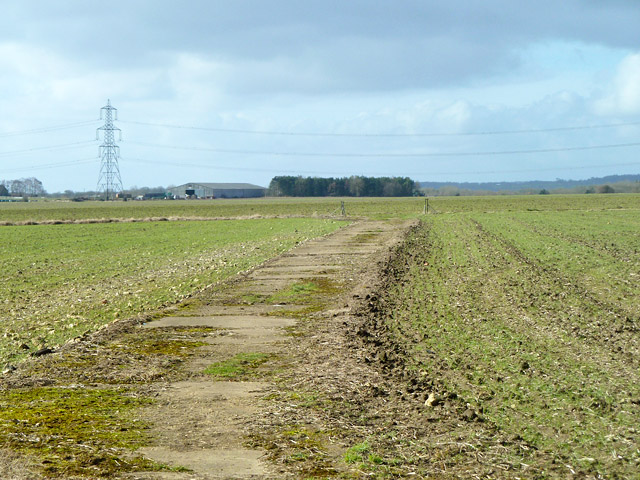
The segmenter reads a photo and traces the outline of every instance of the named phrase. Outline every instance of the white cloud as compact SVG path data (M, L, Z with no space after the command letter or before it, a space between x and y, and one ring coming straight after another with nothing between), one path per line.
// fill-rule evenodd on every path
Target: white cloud
M178 102L195 110L204 111L214 107L220 97L220 83L228 76L227 67L222 63L210 60L200 55L185 52L176 55L174 59L167 65L168 86Z
M112 9L104 10L86 1L44 2L32 0L6 0L0 20L0 134L95 119L108 98L120 112L124 158L157 159L175 167L151 168L122 161L125 184L164 184L186 174L178 161L211 162L237 168L216 171L217 179L268 184L271 174L301 170L341 174L408 173L454 171L470 179L474 171L497 170L496 179L506 179L500 170L528 170L521 175L530 177L531 164L547 168L584 163L592 153L594 165L603 163L603 151L527 156L420 158L385 160L275 156L265 158L145 147L134 142L276 152L445 152L518 150L616 143L623 133L617 128L503 135L403 137L329 137L232 134L183 128L177 129L142 126L135 121L259 131L358 133L464 133L618 123L616 117L640 112L640 55L637 51L637 24L640 2L567 0L560 9L553 0L541 0L529 8L509 0L464 1L410 0L405 1L335 0L249 0L238 2L195 0L180 3L163 0L114 1ZM6 137L0 150L6 152L92 139L93 127ZM49 190L75 188L82 182L93 188L96 174L62 167L38 171ZM4 155L0 165L50 163L97 154L91 144L83 151L39 150L16 159ZM619 149L614 157L622 162L634 157L636 151Z
M602 98L596 101L594 106L597 113L604 115L632 115L640 113L640 52L626 56L618 67L616 74L608 93Z
M12 74L31 79L40 78L45 75L58 74L63 71L66 65L55 55L42 48L21 43L13 42L0 43L0 63L3 75Z
M50 93L49 79L61 77L68 68L67 62L42 48L14 42L0 43L0 97L6 98L3 108L5 115L13 102L24 106L33 103L37 103L41 97Z

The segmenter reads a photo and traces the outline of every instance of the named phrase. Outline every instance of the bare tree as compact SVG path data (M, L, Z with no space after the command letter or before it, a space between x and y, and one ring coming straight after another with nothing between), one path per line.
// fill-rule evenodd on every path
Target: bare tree
M0 183L6 191L6 195L19 196L39 196L45 194L46 192L41 181L34 177L28 177L30 178L25 178L10 180L4 180ZM0 193L4 191L0 189Z

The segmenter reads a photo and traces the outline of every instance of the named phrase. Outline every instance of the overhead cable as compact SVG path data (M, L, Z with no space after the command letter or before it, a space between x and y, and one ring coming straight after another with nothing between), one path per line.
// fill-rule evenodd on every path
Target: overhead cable
M612 144L535 149L459 152L424 152L416 153L412 152L406 153L395 152L391 153L331 152L325 152L268 151L223 149L204 147L190 147L170 145L163 145L141 142L127 142L131 144L157 148L230 154L276 156L315 157L376 158L415 158L438 157L457 157L526 154L561 152L634 147L640 146L640 142L634 142L619 144Z
M96 157L90 157L92 158L87 158L75 160L68 160L60 162L56 162L43 164L31 165L24 165L24 166L7 169L3 169L3 173L28 171L44 169L49 169L62 168L66 167L92 163L97 163Z
M289 173L293 174L330 175L336 175L336 172L322 171L291 170L276 168L264 168L242 167L224 165L208 163L196 163L155 160L149 160L127 157L125 160L129 163L138 163L154 165L161 165L221 170L238 171L261 172L272 174L276 174ZM458 175L481 174L524 173L546 171L554 171L601 168L627 166L635 166L640 165L640 161L623 163L592 165L570 166L560 166L541 168L537 168L506 170L491 170L471 171L467 170L445 171L413 172L404 172L408 175L418 176L419 175ZM397 176L397 173L383 172L367 171L367 175ZM343 173L340 175L352 175L347 173Z
M96 119L91 121L86 121L54 126L40 128L27 130L0 133L0 138L33 134L45 133L62 130L81 127L86 126L97 123Z
M76 142L56 145L50 146L34 147L26 149L10 151L0 152L0 156L8 156L29 153L37 151L50 150L59 150L71 148L76 148L80 146L84 146L90 144L95 144L95 140L88 140L90 141Z
M450 132L402 133L348 133L314 132L271 131L267 130L234 129L213 127L204 127L159 123L119 120L122 123L168 128L207 131L224 133L247 134L283 136L328 137L445 137L476 136L533 133L544 133L564 131L597 129L608 128L614 128L640 125L640 122L632 122L608 124L573 126L566 126L532 129L522 129L487 131L465 132Z

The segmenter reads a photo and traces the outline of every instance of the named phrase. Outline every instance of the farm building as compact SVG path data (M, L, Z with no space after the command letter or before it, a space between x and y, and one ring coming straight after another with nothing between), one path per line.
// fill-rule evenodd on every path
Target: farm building
M208 198L252 198L265 196L266 188L246 183L197 183L193 182L178 186L169 188L168 191L177 197L185 198L187 197Z

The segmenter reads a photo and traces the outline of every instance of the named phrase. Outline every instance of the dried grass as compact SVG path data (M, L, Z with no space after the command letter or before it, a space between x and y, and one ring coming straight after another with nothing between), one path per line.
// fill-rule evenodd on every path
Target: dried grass
M8 449L0 448L0 477L4 480L36 480L42 478L42 477L34 472L33 463L27 459Z

